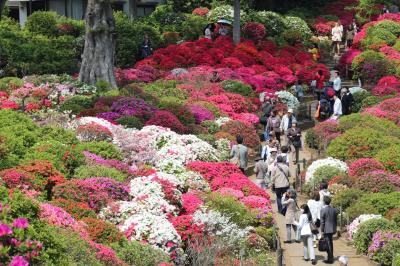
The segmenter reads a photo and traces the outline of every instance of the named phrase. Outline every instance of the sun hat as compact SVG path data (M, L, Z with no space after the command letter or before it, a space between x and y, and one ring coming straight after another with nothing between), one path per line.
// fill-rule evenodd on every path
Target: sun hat
M289 108L287 112L289 113L293 113L293 109L291 108Z
M346 256L339 256L341 257L337 260L340 262L345 265L348 265L348 257Z
M277 149L277 148L274 147L270 149L270 153L279 151Z

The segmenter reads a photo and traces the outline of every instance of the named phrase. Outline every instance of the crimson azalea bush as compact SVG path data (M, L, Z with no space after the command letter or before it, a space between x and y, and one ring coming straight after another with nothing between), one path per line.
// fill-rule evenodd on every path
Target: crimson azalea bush
M380 79L377 84L372 90L372 94L378 96L383 96L387 95L396 94L400 92L400 81L397 77L393 76L387 76Z
M243 26L242 30L246 38L256 41L256 42L261 40L265 37L266 33L266 30L264 25L260 23L254 22L248 22Z
M230 134L230 135L235 137L239 135L243 137L244 141L244 144L252 148L255 148L259 143L259 137L253 125L239 121L230 121L221 127L221 131L225 132Z
M179 120L174 114L168 111L164 110L160 110L155 113L153 117L148 120L145 125L154 125L169 128L174 131L178 133L186 133L187 129Z
M179 215L181 216L171 217L169 220L177 231L183 241L186 241L202 237L203 230L202 226L195 223L194 223L192 215Z
M400 191L400 176L388 173L384 171L380 170L375 170L365 174L358 178L355 184L354 183L354 188L362 190L368 192L372 192L376 193L378 192L385 193L389 193L395 191Z
M368 173L375 170L384 170L384 165L378 161L374 159L370 158L362 158L352 162L349 166L349 170L348 172L349 176L354 177L360 177L367 173Z

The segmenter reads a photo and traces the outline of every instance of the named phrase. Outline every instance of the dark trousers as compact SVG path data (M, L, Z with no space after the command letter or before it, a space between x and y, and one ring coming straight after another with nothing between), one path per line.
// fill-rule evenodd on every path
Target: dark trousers
M327 253L328 257L327 260L332 262L334 261L333 250L333 233L324 233L324 238L326 239L327 245Z
M281 200L283 195L289 188L290 187L284 187L282 188L275 188L276 199L278 211L281 212L282 208L282 204Z
M281 143L281 132L275 132L276 140L277 140L280 145Z

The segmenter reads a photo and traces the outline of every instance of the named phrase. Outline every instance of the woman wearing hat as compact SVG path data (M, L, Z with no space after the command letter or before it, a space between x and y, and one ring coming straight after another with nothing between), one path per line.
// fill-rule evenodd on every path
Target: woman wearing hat
M262 156L257 156L255 159L256 163L255 166L254 171L256 175L256 184L261 188L265 189L269 182L269 179L267 175L268 173L268 166L266 162L260 157Z

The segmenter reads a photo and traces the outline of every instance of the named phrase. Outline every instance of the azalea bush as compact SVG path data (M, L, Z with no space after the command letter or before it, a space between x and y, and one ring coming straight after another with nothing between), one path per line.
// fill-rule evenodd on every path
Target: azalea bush
M237 121L230 121L221 127L221 131L225 132L229 134L235 138L239 135L242 136L244 140L244 144L248 146L253 148L257 146L259 143L259 137L255 130L254 126L251 125L243 122Z
M368 158L364 158L356 160L349 165L349 176L356 177L360 177L363 175L372 171L379 170L383 170L384 168L383 164L382 164L378 161L374 159Z
M400 191L400 176L392 174L389 174L379 170L376 170L363 175L358 179L354 185L354 187L362 190L368 192L374 192L389 193L395 191Z
M375 158L383 164L387 170L399 173L400 169L400 163L398 155L400 154L400 146L398 145L394 145L380 151L376 154Z

